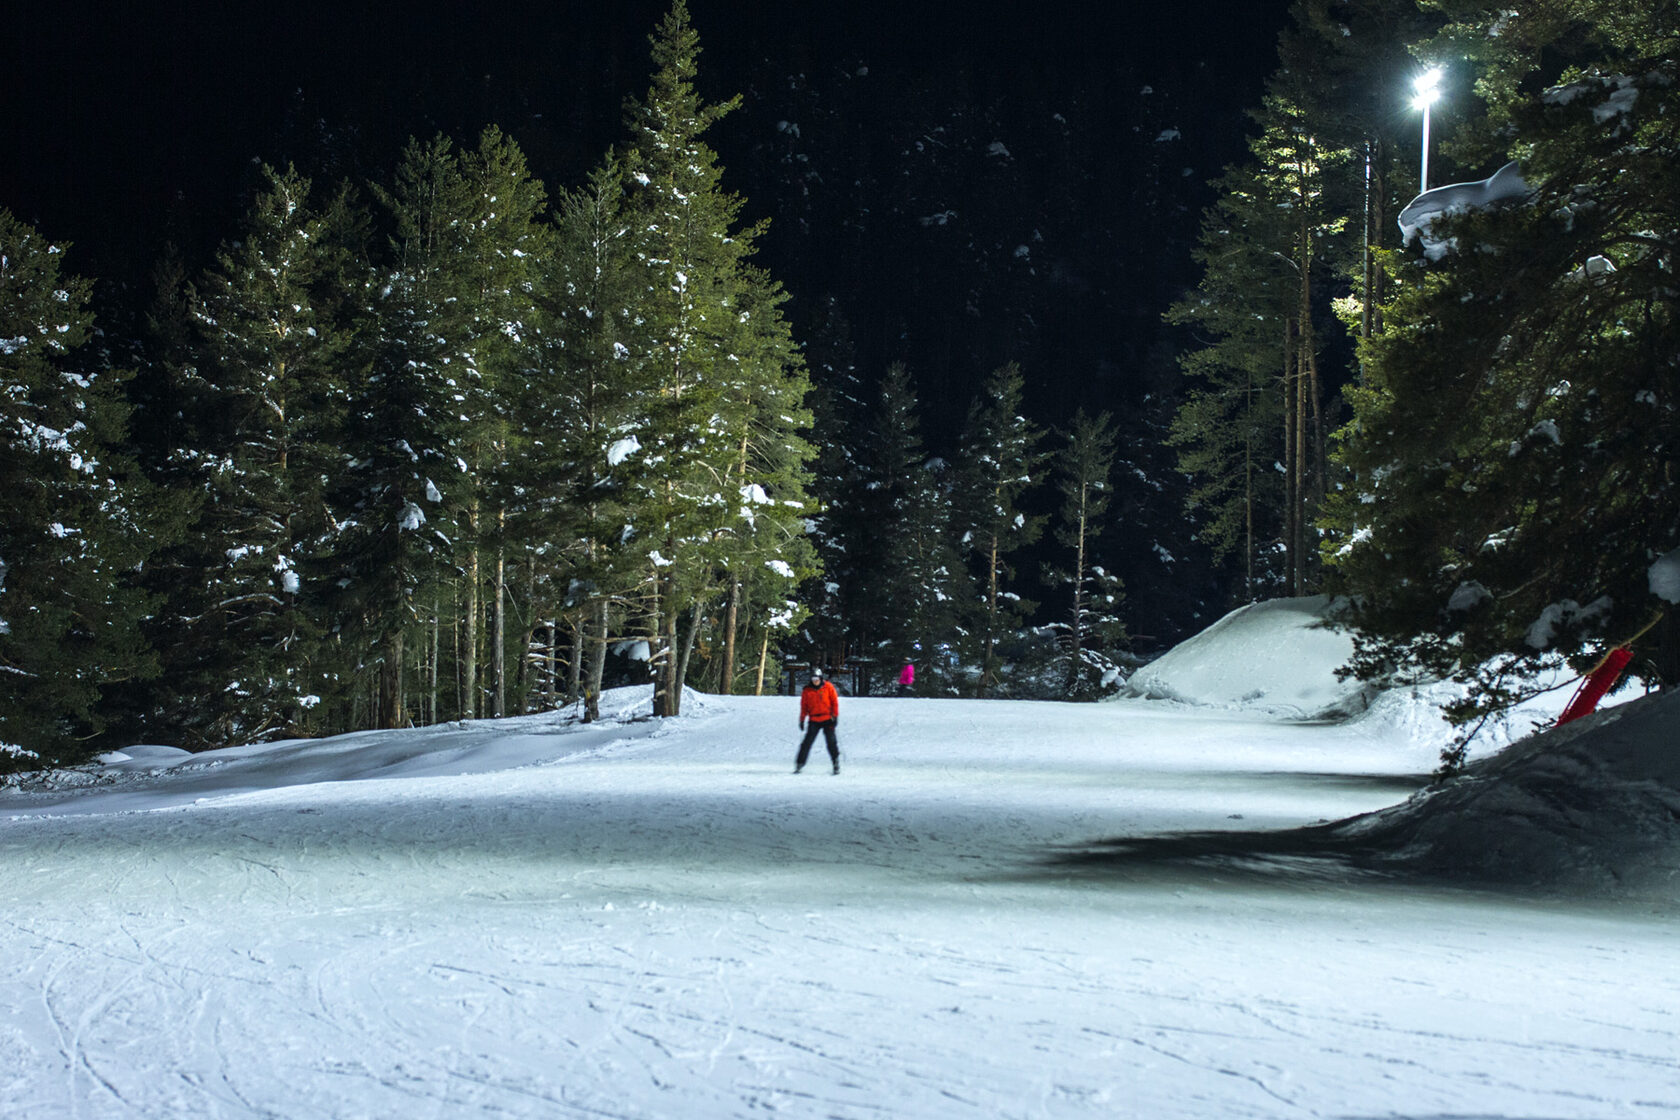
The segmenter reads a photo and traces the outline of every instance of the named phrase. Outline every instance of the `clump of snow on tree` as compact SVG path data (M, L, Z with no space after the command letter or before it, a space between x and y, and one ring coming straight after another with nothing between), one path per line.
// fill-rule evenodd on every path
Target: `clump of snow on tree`
M1522 177L1519 165L1514 160L1500 168L1495 174L1484 180L1445 185L1419 194L1401 211L1398 222L1406 244L1419 237L1427 259L1439 260L1454 248L1453 239L1437 237L1432 232L1433 223L1441 218L1487 208L1498 203L1528 198L1533 191Z
M1669 603L1680 603L1680 548L1663 555L1648 568L1648 578L1649 588L1652 594Z

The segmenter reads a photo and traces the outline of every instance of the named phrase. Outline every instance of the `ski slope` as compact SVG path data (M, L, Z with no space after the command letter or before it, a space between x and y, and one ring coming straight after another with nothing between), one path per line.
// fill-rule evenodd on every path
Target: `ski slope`
M1198 831L1287 829L1395 805L1421 785L1441 744L1412 717L1302 724L1269 713L1138 699L1094 705L892 699L842 700L843 774L792 773L797 700L690 696L680 720L648 721L646 690L625 690L591 727L562 714L191 755L139 747L80 781L0 793L0 1096L8 1120L78 1117L1489 1117L1606 1118L1680 1115L1680 968L1671 905L1444 887L1317 862L1099 858L1107 840Z

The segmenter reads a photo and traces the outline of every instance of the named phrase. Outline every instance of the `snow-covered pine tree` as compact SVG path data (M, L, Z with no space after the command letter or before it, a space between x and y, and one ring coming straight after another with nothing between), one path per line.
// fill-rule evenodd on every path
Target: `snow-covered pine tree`
M556 202L554 247L538 286L540 369L513 397L526 451L514 468L527 493L519 515L519 535L527 541L538 571L544 609L558 632L563 619L571 636L566 696L584 698L586 718L595 718L608 647L631 612L646 556L639 563L625 529L635 521L632 505L647 489L641 474L649 467L640 440L646 435L648 403L653 394L649 363L629 345L640 337L636 307L639 271L632 262L621 165L610 154L581 188L561 193ZM543 657L558 670L559 650L549 649ZM562 639L553 633L546 640L555 647Z
M799 600L810 612L800 630L800 644L820 652L815 659L828 662L847 646L846 620L852 613L847 596L850 589L861 586L853 572L852 555L862 553L858 542L867 538L868 528L857 512L861 486L861 448L872 432L866 389L857 369L856 355L847 320L835 297L822 299L820 313L806 349L813 385L809 401L812 412L815 453L810 491L816 512L810 522L810 535L823 573L800 588Z
M305 586L330 530L323 481L337 471L346 392L343 364L350 334L337 318L345 294L343 251L311 204L309 181L295 171L264 167L265 188L254 201L240 238L225 245L197 291L192 310L202 339L203 425L194 457L204 472L204 497L193 536L201 569L197 601L170 604L198 621L189 644L194 664L172 665L206 687L190 731L204 743L248 742L268 734L303 734L326 688L325 637L313 586Z
M1369 337L1380 325L1377 309L1383 301L1383 270L1377 267L1377 252L1399 245L1394 216L1415 191L1419 167L1416 143L1418 120L1414 113L1396 111L1420 70L1417 59L1453 57L1413 52L1414 46L1439 27L1442 17L1411 0L1365 0L1357 5L1335 0L1295 0L1291 7L1291 24L1279 39L1279 69L1271 84L1300 106L1324 148L1352 154L1327 168L1324 185L1329 207L1354 218L1328 262L1345 276L1352 293L1339 302L1338 312L1357 337ZM1436 107L1436 117L1446 121L1454 109L1450 103Z
M1022 598L1011 586L1015 574L1009 558L1040 537L1046 518L1042 515L1029 515L1020 505L1021 496L1044 480L1039 476L1047 455L1040 449L1044 433L1022 415L1024 380L1018 366L1011 362L994 371L971 406L962 437L957 468L954 531L969 562L975 590L965 613L967 646L977 671L976 695L991 693L1000 682L999 643L1014 635L1036 604Z
M765 271L740 261L726 309L735 312L735 331L721 376L734 384L726 388L719 412L720 429L733 447L732 463L725 477L725 495L737 498L733 518L720 529L711 545L716 580L723 588L718 688L727 695L743 670L741 634L755 628L765 635L797 625L803 614L794 597L798 583L817 572L816 554L805 528L811 504L807 492L814 449L803 434L811 428L812 415L804 403L811 387L804 365L781 309L787 294Z
M678 714L686 652L709 602L720 596L717 544L738 516L739 496L728 483L737 462L738 437L725 418L729 395L739 391L741 376L733 349L739 342L741 302L751 281L745 267L759 229L736 229L742 200L723 188L717 156L701 137L708 128L738 104L738 99L704 105L694 86L699 45L683 0L678 0L651 38L656 71L646 97L632 105L625 169L630 181L631 253L643 273L637 305L639 338L632 348L645 357L654 380L643 454L659 465L638 505L637 535L654 604L652 640L656 678L654 712L661 717Z
M863 417L857 434L857 472L851 501L833 515L844 522L831 533L850 542L841 576L846 628L856 649L876 660L889 675L906 660L916 660L926 667L918 683L933 689L939 677L924 652L949 641L959 597L952 585L956 561L948 543L947 507L937 489L938 479L929 469L920 431L919 401L914 381L906 365L894 362L881 380L872 409Z
M1118 451L1118 437L1108 412L1092 417L1082 409L1077 410L1056 460L1055 486L1062 499L1053 531L1054 538L1071 554L1065 566L1050 566L1053 580L1067 588L1071 600L1066 624L1067 664L1064 688L1069 699L1090 699L1100 695L1104 681L1115 667L1108 653L1125 633L1118 614L1122 593L1119 581L1098 564L1094 549L1103 528L1112 496L1111 474Z
M458 343L469 332L471 286L465 273L475 201L452 143L441 135L428 143L409 142L389 188L374 189L392 219L392 263L367 287L344 443L347 464L329 486L336 523L331 555L337 571L330 608L347 653L346 686L353 724L394 727L409 721L405 664L424 627L456 590L454 559L472 493L466 409L476 388ZM462 696L452 708L466 707Z
M1194 384L1174 424L1172 440L1179 448L1181 465L1197 479L1191 499L1207 519L1203 536L1220 556L1242 549L1244 597L1254 597L1271 574L1259 559L1273 541L1281 541L1282 592L1303 595L1317 584L1317 549L1310 528L1328 485L1327 435L1334 416L1334 391L1343 377L1323 368L1325 344L1336 328L1330 286L1361 250L1360 225L1349 222L1353 175L1365 173L1341 133L1323 134L1310 74L1286 66L1273 76L1261 108L1252 114L1260 132L1249 141L1251 157L1220 180L1221 197L1206 215L1196 256L1205 273L1196 293L1170 309L1168 319L1206 333L1180 363ZM1279 464L1281 494L1260 474Z
M536 286L542 263L551 254L551 226L540 220L546 207L546 189L531 174L520 147L493 125L482 133L477 150L461 155L461 172L467 189L464 239L459 249L462 289L459 324L452 342L454 368L464 372L465 457L471 469L465 476L466 536L457 541L464 577L466 716L485 709L492 717L508 714L508 679L523 660L523 649L509 650L507 577L509 550L518 546L508 533L508 519L529 494L512 479L525 448L511 401L535 374L538 360ZM488 680L479 685L476 635L480 592L486 593L490 640L486 643Z
M152 499L121 452L127 408L121 398L121 372L80 366L74 356L92 332L88 282L62 272L64 246L52 244L9 212L0 208L0 771L84 760L101 725L98 703L102 684L154 675L156 662L142 641L139 623L152 604L135 586L135 576L155 544L147 507Z
M1206 213L1195 257L1204 272L1196 291L1169 309L1167 320L1193 329L1197 344L1179 359L1189 384L1172 424L1170 443L1177 448L1179 468L1195 479L1189 498L1198 521L1198 534L1218 561L1240 556L1243 602L1283 588L1283 570L1272 561L1284 533L1282 473L1273 467L1284 460L1280 370L1285 358L1284 326L1295 303L1291 267L1277 246L1286 243L1285 216L1250 166L1229 169L1220 182L1220 198Z

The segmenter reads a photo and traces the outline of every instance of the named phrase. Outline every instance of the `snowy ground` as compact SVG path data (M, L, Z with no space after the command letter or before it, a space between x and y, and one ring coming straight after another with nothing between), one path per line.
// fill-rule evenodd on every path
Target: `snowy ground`
M1401 1117L1607 1118L1680 1115L1680 959L1670 904L1463 890L1306 861L1183 860L1171 851L1110 860L1111 840L1214 830L1281 830L1396 804L1421 785L1441 744L1394 710L1335 726L1143 699L1087 706L885 699L843 701L844 774L791 773L795 700L694 698L680 721L636 720L646 696L618 692L619 714L588 729L558 715L193 756L140 748L81 789L0 794L0 1097L7 1119L79 1117Z

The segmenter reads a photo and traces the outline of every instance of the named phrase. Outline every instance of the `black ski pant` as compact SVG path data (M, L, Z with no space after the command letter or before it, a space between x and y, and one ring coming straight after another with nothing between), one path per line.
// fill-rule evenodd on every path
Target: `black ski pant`
M835 727L836 721L808 721L806 731L800 744L796 760L796 767L803 767L806 763L812 746L819 731L823 733L827 750L831 759L837 763L839 756Z

